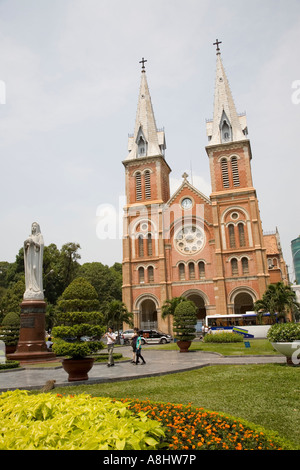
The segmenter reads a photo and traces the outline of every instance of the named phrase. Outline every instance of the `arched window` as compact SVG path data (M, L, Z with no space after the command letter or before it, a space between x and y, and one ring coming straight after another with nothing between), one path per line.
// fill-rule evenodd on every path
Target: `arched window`
M149 283L154 281L154 270L152 266L149 266L148 269L148 281Z
M145 172L145 195L146 199L151 199L151 187L150 176L150 172L151 171L147 170Z
M199 269L199 275L200 279L205 278L205 263L202 261L200 261L198 265Z
M138 240L138 249L139 257L143 257L144 255L144 243L143 236L141 235L139 235Z
M225 188L229 188L229 184L228 167L228 163L226 158L223 158L221 161L221 167L223 183L223 187Z
M142 267L141 266L138 270L139 279L139 283L144 283L145 279L144 272L144 268Z
M239 223L238 226L239 241L240 247L244 247L246 245L245 240L245 236L244 225L243 223Z
M147 254L148 256L152 256L153 251L152 248L152 235L149 233L147 237Z
M230 248L234 248L236 247L235 234L235 228L233 224L230 224L228 227L229 236L229 240Z
M181 280L185 280L185 265L182 263L180 263L178 267L179 271L179 279Z
M141 173L139 172L135 174L136 184L136 199L137 201L142 199L142 195L141 178Z
M138 155L142 157L143 156L145 156L146 152L146 144L142 136L140 136L138 143Z
M231 266L232 276L234 276L238 275L238 263L237 259L233 258L231 261Z
M238 160L235 156L231 158L231 165L232 171L233 185L235 186L239 186L240 184L239 177L238 164Z
M188 266L189 270L189 279L195 279L195 266L193 262L190 262Z
M243 274L248 274L249 272L249 267L248 258L244 257L243 257L241 261L242 263L242 270Z

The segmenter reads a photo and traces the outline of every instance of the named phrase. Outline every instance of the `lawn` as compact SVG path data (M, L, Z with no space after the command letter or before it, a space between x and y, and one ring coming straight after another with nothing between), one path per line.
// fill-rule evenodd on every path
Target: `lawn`
M285 364L268 364L266 365L229 366L212 366L194 371L174 374L164 376L111 383L83 386L79 385L66 388L55 388L54 393L73 394L86 392L94 396L125 398L151 399L153 401L179 403L186 404L191 403L195 406L245 419L249 421L262 426L266 429L278 432L280 436L287 439L293 443L295 449L300 449L300 368L290 367Z
M255 339L253 340L244 340L250 343L250 348L246 348L244 342L232 343L205 343L202 341L193 341L190 348L192 350L197 350L211 352L216 352L221 354L225 356L228 355L278 355L278 352L274 350L269 340L265 339ZM159 345L155 346L153 345L143 346L148 349L171 350L178 350L178 345L174 342L164 345Z

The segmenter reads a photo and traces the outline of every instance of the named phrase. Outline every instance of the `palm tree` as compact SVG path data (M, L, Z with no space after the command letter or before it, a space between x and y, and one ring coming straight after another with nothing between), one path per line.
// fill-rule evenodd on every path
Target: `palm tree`
M181 296L179 297L175 297L170 300L166 300L162 307L162 319L165 319L167 316L172 315L173 317L176 308L180 303L187 300L185 297Z
M275 284L270 284L265 292L262 297L262 299L255 302L254 306L254 310L260 315L264 313L270 313L271 318L274 323L275 315L276 313L278 318L285 320L288 313L292 313L293 317L300 311L300 304L296 300L296 295L290 286L286 285L282 282L279 282Z
M123 323L125 323L132 327L133 327L133 313L128 312L126 305L122 301L118 300L112 300L106 304L104 316L105 324L110 326L115 330L119 332L122 327ZM118 333L117 343L119 343L120 336Z

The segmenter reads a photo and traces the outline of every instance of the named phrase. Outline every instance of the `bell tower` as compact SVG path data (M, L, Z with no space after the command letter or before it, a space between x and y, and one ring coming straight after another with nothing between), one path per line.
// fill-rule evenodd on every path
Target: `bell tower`
M265 290L269 279L265 248L256 191L253 187L251 165L252 153L248 133L246 114L238 114L234 102L221 57L220 46L221 42L217 40L215 44L217 48L217 56L213 119L207 122L207 129L208 143L206 150L209 160L211 177L212 193L210 197L212 205L215 237L216 276L214 280L216 295L216 313L234 313L233 292L238 292L238 285L247 287L249 294L248 310L251 310L251 303L261 297Z
M160 302L152 299L166 299L166 264L162 230L163 224L163 206L170 198L169 175L171 170L165 159L166 143L164 129L157 129L146 73L145 66L146 59L142 59L141 79L134 132L128 139L128 154L123 163L125 170L125 182L126 204L124 208L123 247L123 300L129 310L135 314L134 321L135 326L142 327L148 321L154 327L158 328L158 317L157 313L160 308ZM138 301L143 295L147 304L147 313L143 308L142 301Z

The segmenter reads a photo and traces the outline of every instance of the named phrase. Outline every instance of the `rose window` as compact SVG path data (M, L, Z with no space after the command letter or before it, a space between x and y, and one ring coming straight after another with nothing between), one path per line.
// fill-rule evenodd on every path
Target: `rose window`
M177 250L184 254L193 254L199 252L203 248L204 242L204 234L203 230L198 227L194 226L185 226L184 228L179 230L175 236L174 242Z

